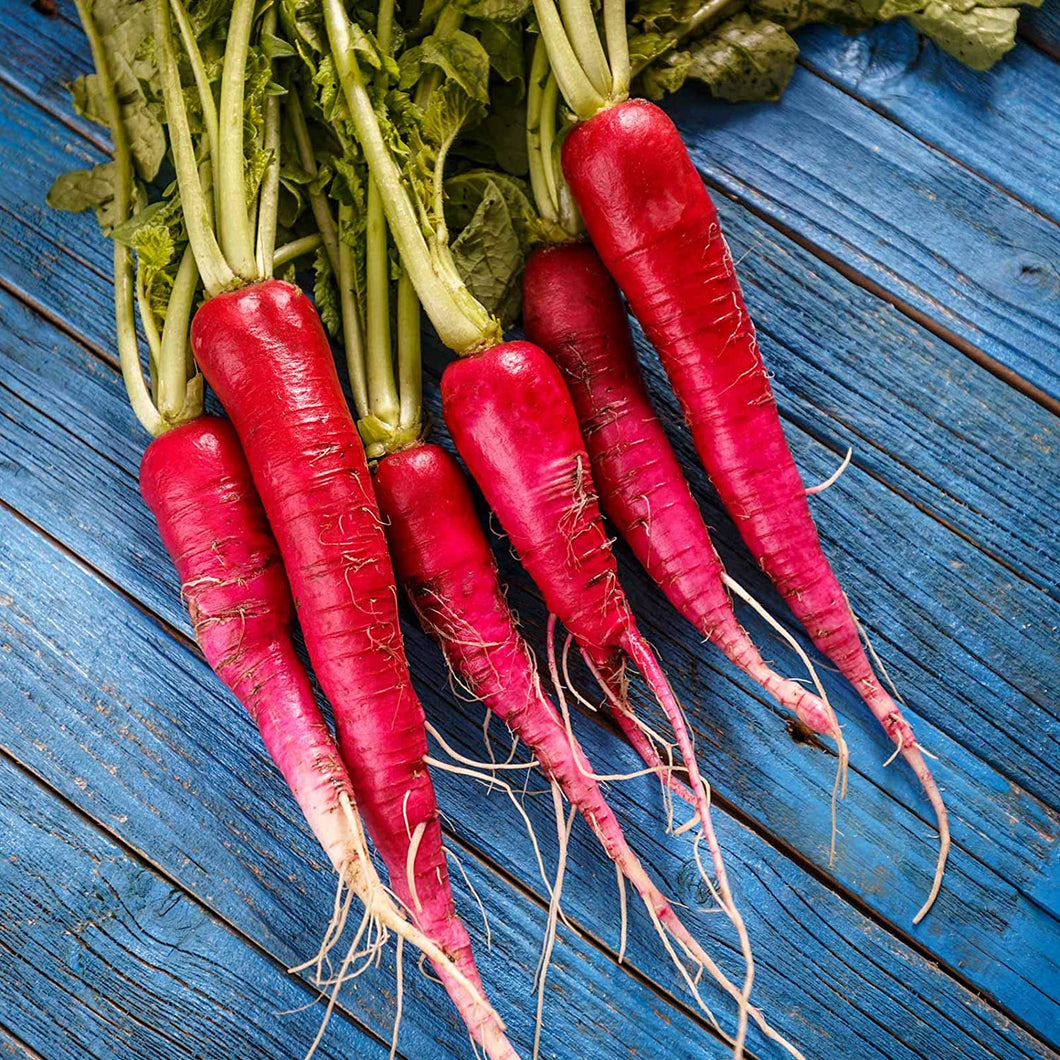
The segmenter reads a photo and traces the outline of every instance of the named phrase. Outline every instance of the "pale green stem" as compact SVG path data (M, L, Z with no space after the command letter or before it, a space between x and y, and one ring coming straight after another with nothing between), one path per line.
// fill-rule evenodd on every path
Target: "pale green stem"
M319 232L315 232L291 241L276 249L273 255L273 269L278 269L303 256L314 251L324 244Z
M590 0L559 0L563 23L570 41L585 74L597 92L604 96L610 95L612 88L612 76L600 38Z
M558 218L558 202L554 185L555 181L550 153L544 151L542 131L544 84L552 78L544 38L539 35L536 40L529 78L527 97L527 144L530 182L539 215L546 221L555 222Z
M281 123L280 96L268 95L265 100L264 133L262 147L268 154L270 159L263 176L259 195L256 250L255 254L258 274L262 277L271 277L274 269L276 234L280 186ZM277 9L275 3L266 12L263 21L263 33L275 34L277 19Z
M400 405L391 340L390 301L390 271L389 238L381 197L375 180L369 176L366 215L366 255L367 315L365 323L367 382L370 414L391 427L396 426L400 416ZM393 26L394 0L380 0L376 27L376 36L381 53L389 54ZM386 75L381 73L376 75L377 84L381 86Z
M143 374L136 332L131 251L126 245L113 241L113 255L116 333L122 376L131 406L139 421L153 437L162 433L163 425ZM93 60L103 91L107 120L111 130L116 168L115 187L115 213L120 222L130 215L133 184L132 163L127 136L105 50L88 3L83 0L75 0L77 10L88 39Z
M559 166L556 149L556 126L558 103L558 81L553 70L549 75L542 93L540 127L540 142L544 168L552 199L556 204L556 221L561 220L562 204L562 192L561 187L564 181Z
M238 276L249 281L258 279L253 230L246 198L244 132L244 94L247 58L255 11L255 0L233 0L223 63L219 115L219 162L216 173L220 204L218 219L221 246L229 264Z
M387 226L379 190L375 180L370 178L368 188L366 226L366 269L367 299L366 336L367 380L370 412L381 421L390 425L396 425L401 411L394 373L394 360L391 345L390 312L389 302L390 266Z
M221 251L210 222L210 209L199 178L197 161L183 100L183 93L173 48L167 0L155 0L155 36L174 166L180 191L182 210L189 240L208 294L212 296L235 285L236 277Z
M603 0L603 16L608 58L612 74L611 95L614 100L623 100L628 97L631 76L626 17L626 0Z
M202 109L209 156L215 167L218 159L219 136L217 109L209 79L194 30L182 0L171 0L171 6L184 46L185 53L191 67ZM215 210L219 207L217 185L214 189L215 201Z
M399 278L397 288L397 344L400 411L399 427L404 431L418 431L422 421L422 391L421 308L415 289L407 273L404 269Z
M545 41L549 58L563 94L568 104L580 120L587 120L609 104L605 94L597 91L582 66L571 44L554 0L534 0L534 7L541 34Z
M395 0L381 0L379 5L376 28L376 38L380 51L385 55L389 53L391 45Z
M373 177L378 186L387 218L401 258L422 303L443 342L451 349L461 354L496 344L502 335L498 324L467 290L446 250L432 256L398 168L386 145L353 50L348 20L341 0L323 0L326 24L332 54L356 131Z
M151 389L160 412L162 412L161 399L158 389L158 369L161 346L161 337L153 310L148 301L143 281L143 276L138 259L135 264L135 295L142 327L149 353L149 371L151 383Z
M289 124L294 137L301 167L314 180L318 171L308 127L297 92L292 89L288 94L288 104ZM339 236L327 199L323 192L314 189L308 191L311 208L334 274L338 274Z
M188 409L188 369L189 329L199 277L194 255L189 246L182 257L168 303L159 356L159 377L158 404L160 413L168 425L186 421L201 413L201 406L195 409Z
M338 265L336 276L340 299L344 344L351 390L357 415L360 420L369 415L368 387L366 374L364 341L356 292L356 273L352 247L340 237L338 244ZM339 228L352 224L353 208L351 204L339 204Z

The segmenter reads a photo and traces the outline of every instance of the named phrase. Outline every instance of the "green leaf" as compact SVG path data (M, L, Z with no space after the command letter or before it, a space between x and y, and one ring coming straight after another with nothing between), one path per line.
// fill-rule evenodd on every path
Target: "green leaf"
M482 116L484 112L482 106L468 95L461 85L454 81L446 81L432 92L423 115L422 124L423 135L435 145L447 147L466 125Z
M492 70L505 82L519 82L520 86L525 80L524 36L521 24L479 20L470 20L465 24L468 31L478 38L488 54Z
M931 0L920 13L909 16L908 20L914 28L932 39L945 51L974 70L987 70L1014 46L1019 12L1013 7L974 6L963 11L940 0Z
M271 59L288 58L298 55L296 49L285 40L273 34L262 32L260 40L261 47L265 55Z
M341 318L338 294L328 255L323 247L318 247L314 257L313 267L314 271L314 302L327 332L334 337L341 333Z
M110 231L116 219L113 214L116 172L116 163L108 162L89 169L70 171L59 176L47 193L46 202L54 209L72 212L81 212L87 209L95 210L101 227L105 233Z
M879 20L880 0L753 0L750 10L753 16L764 18L779 24L789 31L811 23L826 22L837 24L852 32L862 30Z
M440 68L448 79L455 80L470 98L485 105L489 103L489 87L490 57L481 42L467 32L460 30L444 36L430 35L418 46L418 57L420 62Z
M152 181L157 174L166 151L166 138L163 126L143 91L139 80L123 54L109 54L108 60L131 153L139 175L145 181ZM104 95L98 75L92 74L78 79L69 85L75 108L79 114L103 125L109 125Z
M454 0L458 8L470 17L508 23L517 22L523 19L532 6L532 0Z
M445 182L446 204L446 218L453 231L462 231L471 223L483 200L495 190L504 200L513 228L524 251L536 240L538 217L532 203L532 194L526 182L510 175L486 170L471 170L450 178Z
M509 324L517 317L520 303L520 278L525 259L524 245L519 236L518 227L505 196L495 180L484 179L481 199L466 225L451 245L453 259L459 273L472 295L504 324Z
M733 102L777 100L792 77L799 46L780 25L742 13L723 24L709 37L693 43L687 50L691 60L687 67L687 76L707 84L715 97Z
M487 117L462 137L459 146L460 154L478 165L488 165L497 167L512 175L521 176L526 174L529 168L526 138L526 108L521 86L513 85L494 85L490 108Z

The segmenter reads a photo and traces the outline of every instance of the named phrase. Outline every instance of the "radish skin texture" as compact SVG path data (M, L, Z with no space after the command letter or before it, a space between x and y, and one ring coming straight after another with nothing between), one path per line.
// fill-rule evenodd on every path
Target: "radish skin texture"
M940 794L909 725L876 676L862 646L855 618L821 547L802 482L786 440L757 341L713 203L672 121L653 103L635 99L605 109L571 131L562 148L563 170L593 243L660 356L711 481L755 559L776 586L820 650L854 686L914 770L937 814L941 850L931 892L916 921L928 911L939 889L949 846L948 817Z
M252 716L268 750L334 867L341 872L349 857L349 831L339 803L340 792L354 798L348 776L330 731L316 704L307 673L296 654L290 632L294 609L280 554L269 527L235 431L227 420L205 415L158 437L148 446L140 466L141 491L158 524L161 539L178 572L195 635L209 665Z
M398 621L396 588L362 444L342 393L325 333L312 303L297 287L270 279L212 298L197 312L192 324L192 346L201 369L231 416L282 555L313 667L334 711L339 743L369 835L387 866L392 889L427 936L439 944L463 976L484 997L466 929L455 912L433 786L424 760L427 754L424 712L411 684ZM498 1017L454 978L447 963L434 961L435 968L473 1036L493 1058L515 1058ZM407 870L415 835L419 837L411 873Z
M476 514L467 481L453 457L438 446L422 444L382 458L374 479L398 578L426 630L438 641L455 676L533 752L547 779L557 783L572 806L578 809L611 858L637 891L651 913L698 963L707 964L710 960L631 849L619 823L605 799L582 748L569 733L555 707L543 691L531 653L506 602L493 555Z
M723 908L738 933L747 968L734 1056L742 1056L748 1009L746 1001L753 978L753 959L745 927L731 895L726 870L711 819L708 791L702 781L684 715L654 654L640 634L617 575L616 563L603 525L575 410L559 369L543 350L531 343L515 341L498 345L452 362L443 373L441 389L444 418L460 455L505 529L523 565L541 591L548 610L562 622L594 667L612 666L625 655L632 659L661 705L673 729L695 797L696 812L709 848Z
M566 242L534 252L522 278L524 327L529 339L543 348L560 366L578 415L602 509L675 608L730 659L814 732L841 739L833 712L814 694L770 669L738 621L722 579L723 568L701 514L649 398L637 360L625 309L618 289L591 244Z

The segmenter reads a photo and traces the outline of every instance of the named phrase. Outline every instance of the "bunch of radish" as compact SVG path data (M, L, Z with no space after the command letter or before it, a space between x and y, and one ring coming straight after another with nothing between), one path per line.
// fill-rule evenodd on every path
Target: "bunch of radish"
M633 66L624 0L603 0L599 24L590 0L535 0L524 119L531 195L501 174L488 175L477 218L501 185L523 215L528 254L521 283L526 340L504 341L501 313L524 262L476 275L448 226L446 168L459 144L490 113L489 54L465 29L459 4L411 12L404 27L392 0L352 13L343 0L219 5L150 0L120 35L101 32L88 0L79 0L115 156L102 218L114 242L115 304L120 362L133 412L153 438L141 463L141 489L177 571L198 642L209 664L248 711L341 882L364 906L364 921L333 984L332 1005L355 955L377 952L390 933L429 958L478 1048L495 1060L517 1056L481 981L450 884L425 716L409 675L398 611L399 587L461 686L512 730L552 787L562 841L568 801L642 900L658 936L699 1005L704 970L737 1005L732 1056L742 1057L750 1021L791 1056L802 1056L751 1003L755 960L711 817L711 793L682 707L622 588L605 516L679 613L808 729L835 742L838 765L831 812L846 786L847 744L812 662L789 632L727 573L643 383L623 296L664 365L709 478L752 553L821 652L852 683L919 778L937 814L941 851L922 919L939 891L950 841L946 809L911 728L872 670L855 618L821 548L715 209L671 121L650 102L628 99ZM576 644L605 706L663 788L690 803L693 856L737 941L744 968L738 984L722 970L631 847L575 734L566 701L570 644ZM442 414L456 450L545 601L551 700L511 609L465 473L449 451L430 441L422 403L421 308L454 358L441 377ZM130 144L115 73L129 45L162 117L175 182L161 193ZM730 593L751 607L800 654L817 691L773 670L738 620ZM538 982L536 1057L541 1039L545 977L560 906L564 850L560 852ZM679 758L632 702L630 662L666 717ZM335 714L333 737L291 636L296 614L315 675ZM313 252L316 304L296 285L274 276ZM344 395L327 331L342 346L351 402ZM214 389L229 419L203 414L204 384ZM150 353L146 375L135 335L137 306ZM483 772L433 733L466 774ZM386 887L372 865L369 840L388 870Z

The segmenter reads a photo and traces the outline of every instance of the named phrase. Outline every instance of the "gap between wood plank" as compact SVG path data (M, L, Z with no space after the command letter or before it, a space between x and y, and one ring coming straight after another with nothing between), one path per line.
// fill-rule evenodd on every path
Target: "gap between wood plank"
M1055 415L1060 416L1060 398L1052 397L986 352L852 267L799 233L788 224L772 217L739 194L731 192L697 167L700 177L708 187L743 207L768 226L781 233L854 284L891 306L1009 386L1028 397ZM0 72L0 84L15 92L32 105L50 115L107 155L111 154L109 144L92 136L63 113L25 90L6 73ZM1024 202L1018 196L955 159L933 143L911 133L918 141L1002 192L1021 206L1027 207L1037 216L1052 220ZM807 63L800 60L805 69L903 131L909 132L901 123L866 102L860 97L836 84ZM922 292L928 302L937 301L926 293Z
M951 521L922 502L915 499L899 486L887 480L884 476L858 461L856 454L850 459L852 466L939 524L1025 584L1042 592L1050 598L1060 602L1060 586L1051 586L1040 585L1004 558L980 543ZM845 449L813 426L813 422L792 413L783 413L782 417L792 423L839 459L845 457ZM904 461L896 454L889 454L894 461L904 467L911 473L942 493L946 493L945 488L937 483L919 474L916 468ZM964 504L950 494L946 494L955 503ZM1032 696L1024 690L1023 694L1034 701ZM815 404L807 398L807 402L817 408ZM761 329L764 334L771 334L765 329ZM986 518L985 513L977 512L981 516Z
M44 1060L44 1058L26 1043L21 1038L14 1030L5 1024L0 1023L0 1043L5 1041L25 1055L26 1060Z
M875 910L857 894L842 885L791 844L762 827L760 823L722 796L713 795L714 804L762 841L771 847L881 930L939 969L962 988L975 995L1042 1045L1049 1047L1048 1043L1033 1026L963 975L958 968L943 960L926 945ZM195 642L117 584L90 562L78 555L4 499L0 497L0 507L141 612L178 643L201 659L201 651ZM275 957L221 914L213 910L166 871L134 848L102 822L93 818L1 746L0 755L19 767L95 827L109 835L124 849L129 850L205 910L278 964ZM701 1013L681 998L671 994L629 963L617 964L617 951L572 918L571 922L580 938L670 1006L679 1010L716 1039L718 1034ZM487 854L470 846L443 824L443 830L453 845L476 858L493 873L543 911L548 905L532 890ZM984 862L955 841L955 846L970 860L996 875ZM1026 900L1041 908L1032 897L1015 887ZM914 809L913 813L930 828L931 824ZM887 793L872 784L876 791L887 798ZM369 1027L367 1033L377 1037Z
M888 113L884 107L865 98L854 89L846 86L837 78L816 66L812 61L800 56L797 61L800 67L891 124L900 129L925 147L999 192L1049 224L1060 226L1060 219L1048 214L1013 191L982 172L970 163L958 158L944 148L914 131L895 116Z
M34 299L28 296L5 280L0 279L0 289L5 291L50 322L95 358L115 372L119 371L117 363L108 355L93 344L81 337L62 321L55 318ZM905 493L883 478L870 472L866 471L869 476L882 484L898 497L910 503L960 538L968 542L989 559L996 562L1033 589L1043 591L1023 573L1013 568L943 519L923 506L911 500ZM92 567L104 580L154 619L162 623L166 622L146 605L139 601L126 590L115 584L103 573ZM780 719L785 721L786 715L776 704L760 696L753 689L749 694L765 709L772 711ZM853 770L856 775L869 784L883 797L892 797L889 793L855 766ZM952 733L940 730L959 747L975 757L976 753ZM174 627L167 627L187 645L198 654L198 646ZM934 823L927 819L916 807L906 807L929 829L934 829ZM994 766L996 773L1010 783L1019 786L1019 782ZM730 679L729 672L709 663L714 672L724 679ZM811 429L803 427L811 437L815 438L828 448L832 448L828 442L821 438ZM58 546L81 562L88 563L59 541ZM754 832L765 838L770 834L762 831L762 825L749 825ZM1038 907L1042 908L1033 898L1018 887L1018 892ZM785 418L802 428L802 422L785 414ZM48 533L31 522L35 529L54 540ZM39 409L36 410L52 422L57 422ZM746 823L750 822L751 818L740 818ZM64 430L68 429L57 423ZM860 470L866 470L859 465Z

